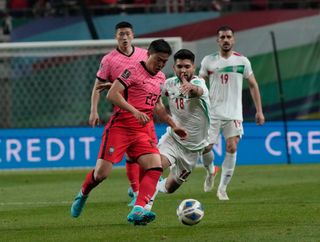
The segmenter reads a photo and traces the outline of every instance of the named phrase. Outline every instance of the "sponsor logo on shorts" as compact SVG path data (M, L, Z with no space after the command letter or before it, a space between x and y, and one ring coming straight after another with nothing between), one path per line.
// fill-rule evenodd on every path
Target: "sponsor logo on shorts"
M110 147L108 153L109 151L109 155L112 155L113 154L115 150L114 147Z

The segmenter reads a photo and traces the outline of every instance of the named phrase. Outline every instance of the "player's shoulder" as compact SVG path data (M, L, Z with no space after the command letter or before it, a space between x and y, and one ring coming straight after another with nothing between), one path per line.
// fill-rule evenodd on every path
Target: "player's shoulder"
M214 52L212 53L207 55L203 58L202 62L203 64L206 63L218 60L219 58L219 52Z
M179 80L177 76L174 76L170 77L166 79L166 83L172 83L175 82L173 83L179 82Z
M243 59L249 59L247 57L240 53L235 51L233 51L232 54L232 56Z
M136 52L147 53L147 50L143 48L135 46L134 45L134 49Z
M112 50L104 55L102 59L103 60L112 60L115 56L119 54L119 52L115 49Z
M214 52L210 54L205 56L205 58L210 59L215 59L219 58L219 52L217 51L215 52Z
M205 81L204 79L200 77L195 75L196 76L192 76L194 77L190 80L190 83L196 85L200 86L205 85Z

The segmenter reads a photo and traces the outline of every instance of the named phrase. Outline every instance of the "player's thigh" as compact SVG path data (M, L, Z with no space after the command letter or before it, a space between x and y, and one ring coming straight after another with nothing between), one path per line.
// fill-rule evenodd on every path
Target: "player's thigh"
M178 147L176 149L176 145L175 142L171 136L167 133L166 133L160 138L159 142L158 147L160 153L162 157L161 159L163 164L163 168L165 169L175 163L176 158L178 154L177 153L176 154Z
M211 144L218 144L219 136L221 128L221 121L216 119L212 119L210 123L210 126L208 134L208 143Z
M231 120L229 121L224 121L223 123L222 130L225 140L226 138L226 143L227 151L232 153L236 151L239 140L242 136L244 132L243 130L243 126L241 121Z
M110 128L104 130L98 156L98 159L103 159L101 160L109 161L113 163L117 163L121 161L127 148L128 147L129 147L132 141L132 139L123 128L114 127L110 127Z
M241 138L244 132L242 123L241 121L233 120L222 121L222 132L226 140L231 137L239 136Z
M162 167L161 164L161 160L159 151L157 146L152 137L147 133L142 132L138 132L135 134L135 138L134 140L130 145L127 150L127 155L137 160L138 162L144 169L148 169L158 167Z

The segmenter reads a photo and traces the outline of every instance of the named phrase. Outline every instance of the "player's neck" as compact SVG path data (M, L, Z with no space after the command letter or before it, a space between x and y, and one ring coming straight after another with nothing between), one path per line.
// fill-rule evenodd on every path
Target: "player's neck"
M221 57L226 58L228 58L232 55L233 51L232 50L226 51L220 50L220 53Z
M128 56L132 54L134 48L132 47L134 46L123 47L119 46L118 48L123 54L128 55Z

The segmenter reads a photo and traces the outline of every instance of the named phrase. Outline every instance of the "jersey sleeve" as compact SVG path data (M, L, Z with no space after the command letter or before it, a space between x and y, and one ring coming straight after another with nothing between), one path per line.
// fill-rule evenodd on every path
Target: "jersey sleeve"
M110 75L110 70L108 58L108 55L105 55L102 59L100 63L100 65L99 69L96 74L96 77L102 82L106 82L111 80L108 80L108 76Z
M244 57L244 64L245 68L244 73L244 78L247 78L245 79L249 78L250 75L254 73L253 72L250 61L249 62L248 58Z
M135 75L136 69L132 66L127 68L126 68L118 78L117 78L126 88L132 85L134 85L136 80Z
M201 64L199 72L199 76L204 77L208 77L208 73L207 66L208 58L206 55L201 62Z
M205 81L203 78L195 78L197 79L192 79L191 82L191 84L201 87L203 90L203 95L207 95L208 91Z

